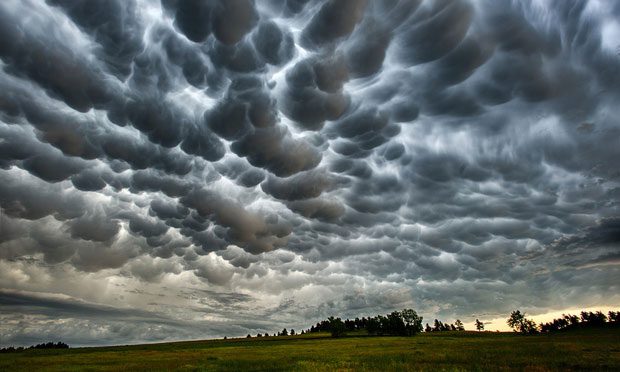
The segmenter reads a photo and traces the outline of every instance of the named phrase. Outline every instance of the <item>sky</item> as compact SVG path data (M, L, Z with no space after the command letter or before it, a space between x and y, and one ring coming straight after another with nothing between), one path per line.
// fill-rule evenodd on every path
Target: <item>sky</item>
M2 0L0 8L0 345L25 345L58 339L73 346L117 344L239 336L290 329L302 330L329 316L362 317L413 307L426 321L485 320L491 329L507 329L503 321L516 308L540 319L570 309L611 309L620 305L620 1L566 0L367 0L221 0Z

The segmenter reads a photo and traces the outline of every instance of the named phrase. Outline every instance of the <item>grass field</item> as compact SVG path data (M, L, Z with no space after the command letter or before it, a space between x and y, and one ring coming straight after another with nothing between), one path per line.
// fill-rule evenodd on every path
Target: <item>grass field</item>
M579 330L549 335L525 336L507 333L446 332L423 334L413 337L370 337L364 336L333 339L326 334L281 337L181 342L143 345L59 350L30 350L22 353L0 354L0 371L113 371L124 370L165 371L170 370L209 371L213 370L234 371L260 370L265 371L331 371L368 370L391 371L424 370L523 370L536 371L559 370L620 370L620 328Z

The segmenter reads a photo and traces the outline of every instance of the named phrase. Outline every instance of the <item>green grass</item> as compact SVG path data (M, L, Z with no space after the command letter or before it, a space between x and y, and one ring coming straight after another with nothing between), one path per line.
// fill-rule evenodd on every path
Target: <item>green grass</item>
M448 332L424 334L413 337L370 337L364 336L333 339L326 334L244 339L199 341L95 348L79 348L64 350L32 350L20 353L0 354L0 371L22 370L27 371L162 371L175 370L198 371L282 371L363 371L367 370L390 371L431 370L435 371L492 370L524 370L528 371L567 370L620 370L620 328L579 330L549 335L525 336L507 333Z

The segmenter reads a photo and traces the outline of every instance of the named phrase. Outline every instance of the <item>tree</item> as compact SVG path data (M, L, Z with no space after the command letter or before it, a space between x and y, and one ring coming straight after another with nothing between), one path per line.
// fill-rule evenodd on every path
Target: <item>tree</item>
M386 315L378 315L374 317L365 317L345 320L331 316L326 320L322 320L304 332L322 332L327 331L331 332L333 337L339 337L345 334L349 331L366 330L369 335L393 335L412 336L423 331L423 318L416 313L413 309L404 309L401 311L394 311ZM449 325L440 323L444 329L450 329ZM290 334L295 334L293 329Z
M478 332L479 331L483 331L484 329L484 323L482 322L478 319L476 319L475 322L475 326Z
M442 322L437 319L435 319L434 322L433 331L435 331L435 332L444 330L444 326Z
M367 321L366 328L369 334L374 335L374 334L378 334L380 330L380 324L379 320L375 317L369 317Z
M521 328L521 333L526 334L534 334L538 333L538 329L537 325L533 320L529 319L526 318L523 323L522 327Z
M281 336L287 336L288 334L288 332L285 327L280 333Z
M329 324L329 328L332 337L340 337L345 334L346 329L345 326L344 322L339 318L335 318L331 315L328 319Z
M428 323L426 323L425 330L425 332L432 332L432 329Z
M246 338L251 338L251 335L249 334L247 334Z
M387 315L387 322L386 333L394 335L407 335L407 332L404 320L400 312L395 311Z
M563 317L567 323L568 323L572 326L579 324L580 320L578 316L576 315L571 314L567 315L563 314Z
M362 325L362 321L358 318L360 317L356 317L354 321L355 327L357 329L359 329L363 328Z
M355 322L352 320L346 319L344 322L346 330L349 331L353 331L356 329Z
M456 319L455 323L455 327L457 331L465 331L464 326L461 320L460 319Z
M290 330L290 335L295 335L295 330L293 329Z
M607 318L607 316L601 312L599 311L595 312L588 312L582 311L581 314L581 321L582 323L586 323L591 326L598 326L602 325L606 322Z
M411 336L423 331L422 323L423 321L423 317L419 316L415 310L411 309L404 309L400 312L404 321L406 330L407 331L407 335Z
M516 331L520 331L520 327L523 322L525 318L524 314L521 313L520 310L516 310L511 313L511 314L507 321L507 323L516 333Z
M522 313L518 310L514 310L511 314L507 321L507 323L515 332L519 332L523 334L530 334L537 333L537 327L535 322L525 317L525 313Z

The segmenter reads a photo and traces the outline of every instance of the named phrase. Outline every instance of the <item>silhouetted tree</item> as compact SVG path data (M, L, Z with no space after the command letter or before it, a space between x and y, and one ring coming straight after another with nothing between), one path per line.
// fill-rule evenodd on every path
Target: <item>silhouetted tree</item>
M356 330L362 329L363 328L362 324L362 320L361 322L360 318L356 317L354 320L354 322Z
M295 330L293 329L291 329L289 333L291 335L295 335Z
M425 332L432 332L432 329L428 323L426 323L425 330Z
M288 332L285 327L280 333L281 336L287 336L288 334Z
M567 316L565 315L564 314L562 318L555 319L551 322L544 323L540 324L540 328L541 332L549 332L561 330L567 328L571 325L569 321L567 320Z
M423 319L412 309L404 309L401 311L395 311L386 315L378 315L374 317L369 317L355 318L354 320L331 317L312 326L307 332L329 331L335 337L345 334L348 331L355 331L365 329L369 335L395 335L412 336L424 330L422 324Z
M382 315L379 315L376 317L379 323L379 327L378 334L381 335L385 334L388 331L389 327L389 321L387 317Z
M247 334L246 338L251 338L251 335L249 334Z
M332 337L340 337L345 334L346 329L344 323L341 319L342 318L335 318L331 315L328 319L329 323L329 328Z
M568 314L570 315L564 315L563 313L563 317L571 326L575 326L580 323L579 317L576 315Z
M369 318L368 318L366 326L366 328L369 334L373 335L374 334L379 334L380 330L380 323L378 319L373 317Z
M525 313L522 313L518 310L514 310L511 314L507 321L507 323L515 332L519 332L523 334L533 334L538 332L537 328L536 323L529 319L525 318Z
M455 327L457 331L465 331L464 326L461 320L459 319L458 318L455 322Z
M476 319L475 322L475 326L478 332L479 331L483 331L484 329L484 323L482 322L478 319Z
M423 331L422 321L423 323L423 317L419 316L415 310L411 309L402 309L401 314L402 318L405 324L406 333L409 337Z
M353 331L356 329L355 322L352 320L346 319L344 322L346 330L349 331Z
M591 326L598 326L602 325L606 322L607 318L605 314L604 315L601 311L593 312L588 312L582 311L581 314L581 321L582 323L586 323Z
M396 311L390 313L386 318L384 332L385 334L398 335L403 335L401 336L407 335L407 332L405 324L400 312Z
M514 310L511 314L508 320L507 319L507 324L515 331L516 331L520 330L520 326L523 322L525 318L523 314L518 310Z
M433 331L436 332L444 330L444 326L442 322L437 319L435 319L434 322Z
M521 332L525 334L534 334L538 333L538 329L537 325L533 320L529 319L526 318L521 328Z

